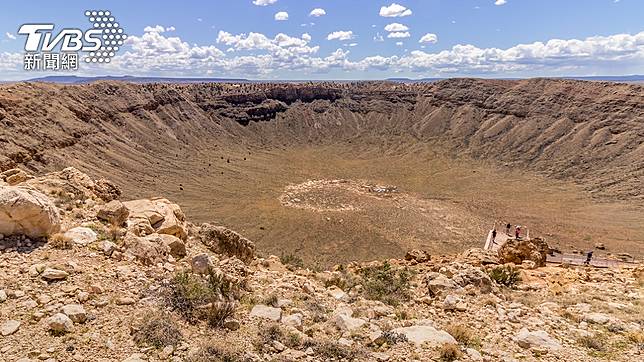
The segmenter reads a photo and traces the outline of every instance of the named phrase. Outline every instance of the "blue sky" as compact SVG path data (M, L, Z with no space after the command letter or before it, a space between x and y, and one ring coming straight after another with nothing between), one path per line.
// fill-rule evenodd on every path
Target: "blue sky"
M54 23L59 28L78 27L86 30L90 25L83 14L86 8L110 10L130 37L109 64L81 65L76 75L144 75L212 77L243 77L257 79L378 79L390 77L451 77L456 76L517 77L573 75L611 75L644 73L644 0L418 0L303 0L153 1L107 1L53 1L3 2L0 6L0 79L23 79L46 74L22 70L25 36L16 33L22 23Z

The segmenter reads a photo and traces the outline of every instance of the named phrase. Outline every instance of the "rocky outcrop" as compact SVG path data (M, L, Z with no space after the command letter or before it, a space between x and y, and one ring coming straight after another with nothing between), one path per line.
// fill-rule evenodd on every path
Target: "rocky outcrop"
M53 202L45 195L29 187L23 187L5 186L0 188L0 234L7 235L13 235L17 234L35 238L45 237L59 231L61 221L59 213Z
M121 193L120 189L116 185L105 179L94 180L84 173L73 167L69 167L60 171L47 174L24 182L24 184L49 195L58 195L63 201L74 200L85 200L89 199L100 200L108 202L119 197Z
M221 226L215 226L208 224L202 224L199 231L199 235L200 241L214 252L234 256L247 263L253 259L255 252L255 246L253 242L245 238L239 234L231 230Z
M137 200L127 201L122 204L129 210L128 222L128 229L132 230L137 236L144 236L152 232L163 234L172 235L186 241L187 235L185 221L185 217L181 209L178 205L172 203L166 199L141 199Z
M546 258L549 251L549 248L546 242L540 238L536 238L532 239L509 239L499 248L498 252L499 258L502 263L513 263L519 265L525 260L533 261L538 266L544 266L546 262Z

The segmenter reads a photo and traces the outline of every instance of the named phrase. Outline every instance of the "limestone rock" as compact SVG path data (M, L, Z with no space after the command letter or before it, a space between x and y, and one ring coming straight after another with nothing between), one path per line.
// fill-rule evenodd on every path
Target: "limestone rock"
M193 273L200 274L207 274L210 268L212 268L214 265L210 258L208 254L203 253L193 257L191 260L191 265Z
M121 202L117 200L113 200L100 207L97 213L97 218L106 222L112 225L122 226L127 220L129 215L129 209Z
M201 242L214 252L219 254L223 254L231 256L235 256L246 263L250 262L254 258L255 248L255 244L237 233L224 227L205 224L200 227L199 235Z
M57 313L51 317L47 319L47 325L49 330L53 332L60 333L66 333L74 331L73 321L66 315L62 313Z
M70 304L62 307L62 312L70 318L73 322L78 323L84 323L87 319L87 315L82 305L76 304Z
M545 266L547 255L549 251L549 247L543 239L536 238L531 240L523 239L517 240L513 239L509 239L498 249L499 258L502 263L513 263L519 265L525 260L530 260L536 263L537 267Z
M590 323L599 324L607 324L611 319L608 315L601 313L588 313L583 316L583 320Z
M432 345L453 344L457 344L457 342L451 335L444 331L436 329L430 326L418 325L417 326L403 327L394 329L393 332L405 335L408 341L415 343L417 345L421 345L426 342Z
M412 261L414 261L418 263L428 262L431 258L430 254L423 250L415 249L412 250L408 251L405 256L405 260Z
M82 245L86 245L96 241L98 236L96 232L90 228L84 227L76 227L65 232L63 236L70 238L75 244Z
M280 321L281 317L282 310L280 308L276 308L264 305L255 305L252 309L250 313L250 317L254 317L276 321Z
M523 348L530 348L534 347L547 349L552 350L557 350L561 349L561 344L557 341L551 337L544 331L540 330L530 332L527 328L523 328L518 333L515 338L517 344Z
M9 320L5 322L0 326L0 334L2 334L2 336L7 336L12 334L16 332L19 328L21 324L21 322L19 321L13 320Z
M35 238L44 237L50 235L59 231L61 220L57 209L49 198L43 194L30 188L22 187L5 186L0 188L0 234L7 235L11 235L20 234Z
M95 199L100 199L107 202L118 198L121 192L117 186L105 179L93 180L86 174L73 167L69 167L57 172L49 173L43 176L26 181L22 185L28 185L46 194L63 194L72 195L74 199L80 200Z
M142 199L124 202L123 204L129 211L128 229L133 225L142 224L142 220L146 220L154 231L160 234L166 234L175 236L182 240L186 240L187 234L185 227L185 217L182 211L178 205L172 203L166 199Z
M126 249L126 253L135 257L140 262L145 265L155 265L159 263L163 263L166 259L170 251L170 248L160 242L160 238L155 234L144 237L131 236L129 235L124 238L124 246Z
M65 271L61 270L52 268L46 268L40 275L44 280L49 281L55 281L62 280L66 279L69 275L70 274Z
M351 331L359 328L363 326L366 322L365 320L358 318L354 318L346 314L340 313L341 314L336 314L333 320L337 327L342 331Z
M29 179L34 178L28 174L24 171L16 168L17 169L11 169L0 173L0 180L4 180L8 186L14 186L19 184Z
M303 315L300 313L297 313L286 316L283 316L281 320L282 323L289 326L293 327L297 329L301 329L302 327L302 321Z

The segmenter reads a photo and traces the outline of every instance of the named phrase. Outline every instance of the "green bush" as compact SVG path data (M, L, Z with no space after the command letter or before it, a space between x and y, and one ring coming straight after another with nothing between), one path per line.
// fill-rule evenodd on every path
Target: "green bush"
M394 306L410 299L410 283L411 275L410 271L406 268L395 270L387 261L381 265L368 267L361 269L359 273L362 278L363 293L365 298L373 300L378 300Z
M500 265L502 266L497 266L489 270L488 274L492 280L501 285L508 287L514 287L521 280L520 275L519 269L513 266L509 265Z

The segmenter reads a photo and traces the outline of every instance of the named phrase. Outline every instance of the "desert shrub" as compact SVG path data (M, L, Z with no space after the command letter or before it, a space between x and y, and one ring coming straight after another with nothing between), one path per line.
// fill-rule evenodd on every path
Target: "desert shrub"
M449 343L445 344L440 348L439 353L440 360L449 362L454 361L461 357L462 354L460 350L458 345Z
M278 307L278 298L276 294L270 294L263 298L261 305L262 304L274 307Z
M577 341L581 346L595 351L601 352L606 350L606 340L604 336L600 335L596 335L594 336L584 336L580 337Z
M281 255L280 260L282 264L286 265L289 270L301 269L304 268L304 263L302 259L296 255L292 254L285 254Z
M462 324L451 324L445 328L445 331L453 337L461 344L465 346L470 347L480 345L480 341L475 335L474 331L466 326Z
M221 344L211 342L198 348L196 352L184 360L187 362L245 362L244 353L241 351L233 348L229 346L225 346Z
M362 278L363 294L366 299L378 300L391 305L398 305L400 302L409 300L410 296L410 283L411 275L410 271L406 268L395 270L387 261L381 265L368 267L361 269L359 274Z
M323 360L352 361L364 358L366 355L365 351L357 348L343 345L335 341L325 340L319 341L309 341L304 347L311 347L318 356L322 357Z
M509 265L502 265L493 268L487 272L490 278L498 284L508 287L514 287L520 280L520 273L519 269L513 266Z
M402 343L407 342L407 338L404 334L391 331L385 331L381 334L384 339L386 344L390 346L394 345L398 343Z
M158 348L162 348L166 346L177 346L182 339L183 338L180 330L172 318L170 314L162 312L157 312L155 313L149 313L144 316L141 325L139 325L133 334L134 341L140 345L146 345Z
M257 338L254 342L256 349L261 350L270 345L275 341L277 341L290 348L297 348L302 346L303 342L299 334L291 332L285 331L280 324L274 323L260 327Z
M48 244L52 246L52 247L56 249L67 250L72 249L73 245L73 243L72 239L68 237L61 233L57 233L50 236L49 236L48 240Z
M224 276L211 270L206 277L187 272L180 272L176 274L169 284L167 289L166 298L167 303L171 308L179 313L182 317L191 322L195 322L198 320L206 320L213 327L220 327L226 319L234 314L235 306L235 300L238 296L236 286Z

